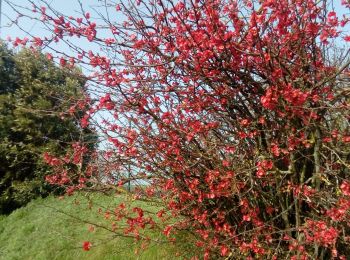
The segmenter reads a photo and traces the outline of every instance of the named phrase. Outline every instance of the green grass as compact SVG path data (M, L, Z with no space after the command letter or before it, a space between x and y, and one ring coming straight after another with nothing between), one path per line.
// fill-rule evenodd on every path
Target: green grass
M126 197L122 195L109 196L98 194L90 195L93 204L90 209L88 199L82 193L62 199L51 197L44 199L39 199L32 202L25 207L17 210L7 217L0 216L0 259L8 260L15 259L83 259L177 259L191 258L189 254L176 258L176 252L188 252L189 243L186 242L186 236L182 236L176 244L166 243L152 243L144 250L138 250L141 252L135 255L135 250L140 249L140 242L135 242L133 238L117 237L114 233L95 226L94 231L88 230L92 223L111 228L111 220L106 220L103 213L99 214L99 208L118 206ZM127 205L136 206L141 206L151 212L157 212L159 207L145 202L135 202L129 201ZM145 231L154 240L164 240L160 230ZM93 244L89 251L83 251L82 246L84 241L89 241Z

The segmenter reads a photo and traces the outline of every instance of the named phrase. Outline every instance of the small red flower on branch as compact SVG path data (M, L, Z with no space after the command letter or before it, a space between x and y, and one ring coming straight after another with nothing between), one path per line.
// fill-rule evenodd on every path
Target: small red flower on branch
M83 244L83 250L85 251L89 251L92 245L89 241L84 241Z

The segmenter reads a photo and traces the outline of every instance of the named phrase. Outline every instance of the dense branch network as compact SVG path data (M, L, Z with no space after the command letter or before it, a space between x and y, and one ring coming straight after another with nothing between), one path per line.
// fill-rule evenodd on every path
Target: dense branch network
M46 37L13 40L13 45L23 45L31 43L33 47L52 48L52 42L65 42L71 49L71 55L56 52L47 55L55 58L64 67L79 65L89 68L89 89L95 98L87 100L90 109L81 122L83 126L95 123L105 138L106 149L99 158L104 158L103 168L92 165L85 184L89 186L96 180L113 185L122 185L130 181L140 181L142 188L136 198L162 199L165 204L164 211L178 217L172 225L165 228L164 234L170 238L173 231L186 230L195 236L193 243L203 249L204 258L224 256L241 259L292 257L296 259L312 259L336 257L343 259L349 254L348 225L350 201L349 162L349 85L346 79L348 71L347 56L342 64L333 65L328 58L330 44L339 41L346 43L350 38L346 31L349 19L346 13L342 18L329 8L327 1L273 1L189 0L184 1L140 0L118 2L106 1L94 10L98 17L93 17L81 7L81 15L76 17L66 16L55 10L45 1L40 5L33 2L33 18L43 23L51 34ZM155 224L152 218L163 219L163 212L147 220L142 209L133 210L137 217L129 218L130 232ZM86 47L74 42L75 37L86 40ZM85 151L81 146L77 146L79 156ZM350 4L344 0L343 6L348 10ZM64 168L64 162L55 165Z

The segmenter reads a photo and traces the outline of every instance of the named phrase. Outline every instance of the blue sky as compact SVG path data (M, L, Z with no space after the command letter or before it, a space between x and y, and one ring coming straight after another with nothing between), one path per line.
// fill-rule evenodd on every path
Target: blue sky
M16 36L23 37L27 34L23 32L16 26L7 27L10 21L6 16L8 16L12 18L16 17L16 14L7 3L3 0L2 8L1 27L1 37L5 38L8 36ZM48 0L48 3L56 10L67 15L75 16L80 13L80 7L77 0ZM28 19L25 19L25 23L21 23L25 30L33 34L38 35L44 33L42 25L38 22L32 21ZM21 6L25 6L31 9L31 4L26 0L10 0L10 2L16 5ZM97 0L83 0L85 7L90 10L89 6L94 6L100 2ZM44 4L40 4L41 1L36 0L35 2L40 6ZM92 11L88 10L86 11Z
M33 16L31 4L28 0L2 0L2 7L1 24L0 39L6 40L9 36L13 39L17 37L21 38L26 37L31 38L30 35L43 37L44 36L48 36L51 34L40 21L33 20L23 17L17 25L12 23L10 19L15 20L17 15L13 10L5 1L10 1L12 4L29 8L29 10L19 9L25 14L27 13L31 16ZM82 17L81 9L78 0L47 0L54 10L56 10L68 16L78 17ZM76 38L71 38L70 41L84 49L90 49L98 53L100 49L85 40ZM92 18L94 18L94 12L93 8L97 8L102 2L98 0L83 0L84 11L91 13ZM62 42L57 43L59 44L50 44L51 47L69 55L73 53L68 46ZM33 0L39 6L44 6L43 1L37 0ZM49 49L43 51L50 51Z
M2 0L2 5L1 26L0 37L5 40L7 36L11 36L13 38L17 36L22 37L26 36L28 31L29 32L34 35L45 35L45 30L41 24L32 20L26 19L22 19L20 24L23 28L22 27L23 31L15 25L9 26L10 21L6 16L13 18L17 16L5 1L9 1L14 4L20 6L25 6L31 9L31 5L28 0ZM67 15L77 16L81 12L79 4L77 0L46 0L53 8L58 11ZM104 3L104 1L98 0L81 0L86 11L90 11L93 17L93 12L92 8ZM333 6L335 10L340 16L346 12L349 13L346 9L342 7L339 0L335 0ZM40 6L42 1L38 0L33 1ZM329 6L332 8L332 5Z

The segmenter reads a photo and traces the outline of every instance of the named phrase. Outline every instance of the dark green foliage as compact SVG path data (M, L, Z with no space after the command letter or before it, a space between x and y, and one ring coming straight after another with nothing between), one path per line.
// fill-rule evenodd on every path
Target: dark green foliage
M82 139L88 139L95 140L93 131L79 128L79 115L68 116L67 112L71 106L84 98L84 87L85 83L78 70L69 71L56 66L42 54L24 50L16 54L11 53L3 44L0 51L1 55L0 74L5 76L0 81L0 176L0 214L6 214L19 207L24 205L34 198L40 196L46 196L56 188L45 183L44 176L50 173L50 167L43 161L42 156L44 152L63 156L71 148L71 144Z
M1 42L0 44L0 95L6 93L14 92L16 90L18 86L17 82L18 72L17 74L13 53L8 49Z

